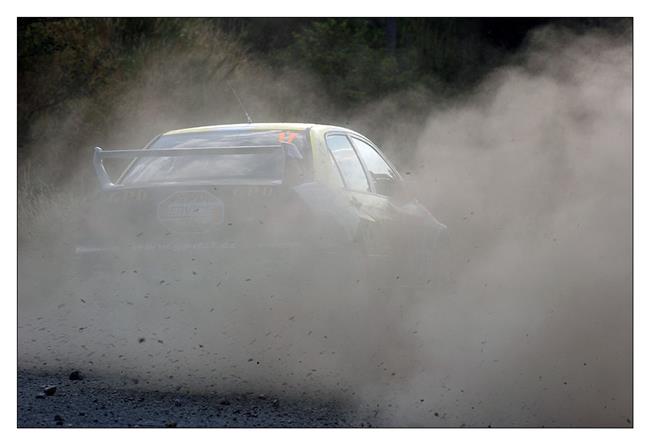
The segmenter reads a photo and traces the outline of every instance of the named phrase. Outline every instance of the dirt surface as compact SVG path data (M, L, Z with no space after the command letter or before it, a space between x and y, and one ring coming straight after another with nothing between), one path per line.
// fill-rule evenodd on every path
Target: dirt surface
M59 427L281 427L363 427L372 425L354 418L354 413L335 401L276 398L271 395L257 394L194 394L138 390L137 382L81 375L82 380L70 380L80 376L72 374L42 374L18 369L18 406L17 427L22 428Z

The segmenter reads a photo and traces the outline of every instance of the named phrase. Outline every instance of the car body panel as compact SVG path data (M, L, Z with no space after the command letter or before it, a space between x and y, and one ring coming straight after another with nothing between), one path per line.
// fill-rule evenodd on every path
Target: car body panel
M156 145L156 141L166 136L198 134L223 130L305 132L311 155L310 179L290 185L283 181L263 187L252 183L230 185L217 182L213 184L141 184L130 184L128 189L107 191L106 204L115 208L149 209L146 213L156 215L157 221L138 220L130 210L123 213L127 227L133 232L120 243L108 240L101 246L80 246L78 253L94 253L104 250L111 252L118 246L132 250L162 249L173 250L175 245L184 249L230 249L258 247L277 255L277 249L292 248L301 243L307 243L314 249L329 252L356 245L370 263L394 261L404 267L404 274L424 267L426 273L418 279L426 278L428 259L436 250L437 241L446 228L409 193L388 196L377 193L375 184L356 148L354 149L370 185L370 191L349 190L336 161L327 144L326 137L333 133L363 141L372 147L393 172L400 190L405 190L401 176L382 152L369 139L357 132L338 126L304 123L265 123L206 126L168 131L153 139L145 149ZM274 225L273 211L285 217L294 212L299 234L294 234L281 223ZM195 233L183 233L182 228L203 227L213 221L215 235L206 236L199 230ZM256 239L255 233L262 223L265 235L272 234L271 239ZM210 220L210 212L222 214ZM183 221L184 215L193 216L193 220ZM124 177L134 160L120 177Z

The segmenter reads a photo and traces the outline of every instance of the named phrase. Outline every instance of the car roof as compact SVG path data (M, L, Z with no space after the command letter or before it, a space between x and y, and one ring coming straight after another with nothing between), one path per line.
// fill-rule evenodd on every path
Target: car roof
M299 131L303 131L314 127L318 127L350 131L352 130L337 126L309 123L242 123L238 124L215 125L178 129L163 133L163 136L169 135L204 132L211 131L244 129L255 130L276 130Z

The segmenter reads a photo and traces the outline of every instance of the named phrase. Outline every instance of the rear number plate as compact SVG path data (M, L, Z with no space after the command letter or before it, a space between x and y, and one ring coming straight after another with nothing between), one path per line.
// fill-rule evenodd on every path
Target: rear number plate
M211 230L222 224L224 219L224 205L222 200L218 197L207 191L180 191L172 194L159 203L157 214L158 220L171 231L178 232L202 232Z

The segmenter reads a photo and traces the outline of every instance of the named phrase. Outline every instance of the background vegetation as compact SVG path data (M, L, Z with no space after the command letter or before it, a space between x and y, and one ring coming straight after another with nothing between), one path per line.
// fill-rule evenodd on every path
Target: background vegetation
M235 87L256 121L309 121L351 125L382 143L397 131L385 124L397 119L407 130L417 126L435 108L468 92L490 71L514 58L530 30L553 22L579 32L599 27L614 32L620 21L604 19L551 19L303 18L196 18L27 18L18 20L18 128L19 190L29 183L29 193L35 196L71 179L78 165L88 165L91 146L122 147L140 146L160 132L171 128L243 121L243 116L229 86ZM395 150L408 151L408 144L403 144Z

